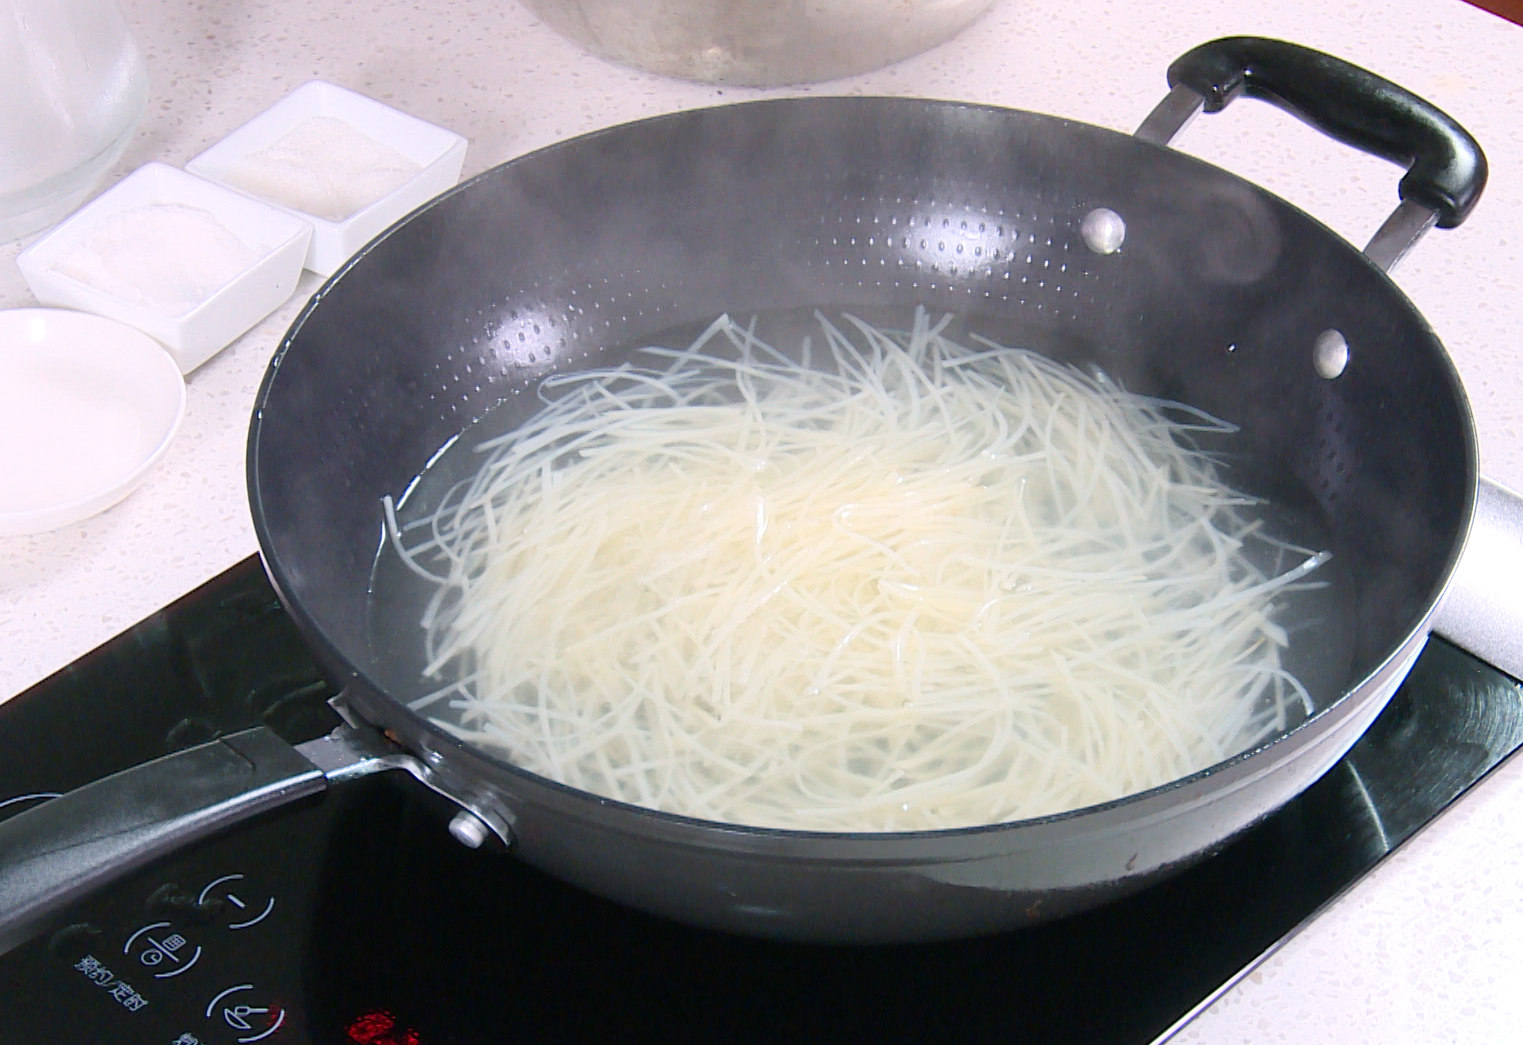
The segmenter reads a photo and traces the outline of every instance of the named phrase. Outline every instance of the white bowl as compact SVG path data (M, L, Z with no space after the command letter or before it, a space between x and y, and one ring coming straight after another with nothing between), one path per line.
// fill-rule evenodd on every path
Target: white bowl
M315 79L299 88L186 164L186 170L265 200L312 224L314 232L305 266L323 276L330 275L363 246L403 216L457 183L468 143L464 137L333 84ZM418 170L379 198L342 217L310 213L295 202L298 196L266 189L251 191L247 164L252 156L275 146L312 117L327 117L417 165ZM337 149L319 165L332 164L331 172L358 160ZM315 167L300 171L310 175L314 186L325 172ZM301 187L286 184L287 191Z
M43 304L87 311L131 325L164 343L183 373L189 373L291 297L295 290L311 235L310 226L278 209L161 163L149 163L97 198L19 256L17 262L32 291Z
M110 319L82 313L47 309L0 310L0 537L45 532L90 517L126 497L167 450L181 422L185 406L185 384L178 367L161 346L146 335Z

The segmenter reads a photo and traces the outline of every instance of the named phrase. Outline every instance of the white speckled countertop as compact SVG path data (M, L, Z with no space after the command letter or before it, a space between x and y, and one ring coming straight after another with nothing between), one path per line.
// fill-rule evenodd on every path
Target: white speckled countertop
M1523 368L1514 363L1523 309L1523 29L1456 0L1398 0L1362 6L1307 0L1184 0L1161 6L1102 0L999 0L989 14L947 46L876 73L809 88L809 93L917 94L1025 107L1130 131L1164 92L1163 70L1177 54L1214 36L1249 33L1290 39L1344 56L1426 96L1467 126L1487 150L1492 172L1486 196L1463 229L1429 235L1396 277L1448 345L1473 399L1486 474L1523 489ZM153 159L180 165L309 78L320 76L468 136L467 176L536 147L604 125L660 112L766 94L685 84L608 65L553 35L511 0L121 0L147 57L153 86L148 113L112 180ZM1516 1041L1523 1013L1523 761L1504 767L1179 1034L1196 1043ZM247 415L267 359L318 280L307 273L293 300L191 376L185 425L169 455L136 493L100 517L43 536L0 539L0 700L13 695L256 549L242 481ZM1361 245L1395 203L1396 169L1338 147L1268 106L1240 104L1221 117L1198 120L1177 145L1259 182ZM0 247L0 309L35 305L16 267L17 244Z

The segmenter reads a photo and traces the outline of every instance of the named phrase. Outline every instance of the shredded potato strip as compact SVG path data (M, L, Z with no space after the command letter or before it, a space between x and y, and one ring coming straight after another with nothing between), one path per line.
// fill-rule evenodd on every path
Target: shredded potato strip
M711 820L816 830L891 831L989 824L1069 810L1165 784L1259 743L1291 722L1309 696L1279 663L1287 633L1274 620L1275 601L1329 557L1265 538L1249 499L1224 484L1212 459L1191 447L1190 433L1231 431L1197 409L1150 400L1036 354L977 340L963 347L920 310L910 332L884 332L849 316L840 326L819 316L822 342L804 345L804 367L723 317L687 349L646 349L636 365L553 376L541 386L542 411L513 432L475 447L481 464L426 515L403 522L384 504L392 548L438 588L422 620L436 691L417 702L464 738L502 752L522 767L599 795ZM1255 562L1291 560L1270 574Z

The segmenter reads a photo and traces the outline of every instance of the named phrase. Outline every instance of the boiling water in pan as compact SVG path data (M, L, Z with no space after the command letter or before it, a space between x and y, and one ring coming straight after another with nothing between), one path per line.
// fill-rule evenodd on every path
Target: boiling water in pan
M1314 583L1277 596L1275 622L1285 629L1290 644L1281 653L1281 664L1309 690L1314 707L1323 707L1346 689L1353 644L1352 581L1337 554L1313 573ZM422 676L424 658L420 612L434 588L407 568L389 542L383 542L374 567L372 606L382 608L372 618L372 632L390 691L406 701L438 689L442 680ZM462 433L423 470L399 504L398 515L404 522L428 514L454 484L478 471L484 458L473 449L484 441L515 429L539 404L531 394L502 404ZM1284 498L1254 510L1275 540L1303 548L1328 549L1329 535L1316 510L1288 506ZM809 335L815 343L814 360L818 366L820 330L812 309L764 314L756 319L758 337L793 354ZM615 363L647 343L686 348L704 326L687 324L641 340L641 344L606 353L597 363ZM1292 555L1268 541L1249 545L1255 564L1268 576L1277 576L1293 564ZM1206 435L1204 448L1227 465L1229 480L1234 453L1232 436ZM867 314L876 325L889 329L906 327L904 314ZM1094 369L1082 353L1058 346L1054 354L1084 369ZM451 714L443 701L430 706L426 713L448 720ZM965 330L948 330L952 339L966 342Z

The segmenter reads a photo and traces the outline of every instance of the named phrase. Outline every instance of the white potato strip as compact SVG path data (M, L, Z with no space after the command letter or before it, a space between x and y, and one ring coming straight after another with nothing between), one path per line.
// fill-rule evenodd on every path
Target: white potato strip
M1263 537L1250 499L1226 486L1211 458L1190 447L1191 432L1231 430L1204 413L1126 393L1107 379L987 341L956 345L920 311L907 334L819 319L824 344L805 344L803 367L723 317L687 350L645 349L650 368L623 367L557 375L542 385L543 411L511 433L480 445L480 467L427 515L400 525L388 499L385 516L395 552L439 587L422 621L437 691L416 703L462 736L558 782L628 802L715 821L827 831L894 831L978 825L1067 811L1168 783L1255 745L1285 727L1307 693L1279 664L1287 633L1274 619L1275 601L1327 558ZM1253 559L1291 564L1266 573Z

